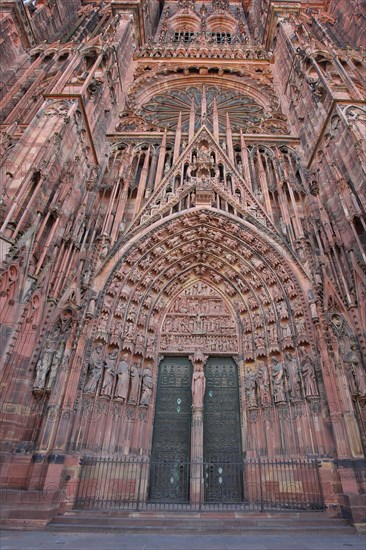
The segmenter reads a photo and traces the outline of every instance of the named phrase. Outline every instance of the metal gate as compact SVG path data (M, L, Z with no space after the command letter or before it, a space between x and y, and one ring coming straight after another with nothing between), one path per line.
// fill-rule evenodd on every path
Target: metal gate
M106 458L84 456L74 508L81 510L132 510L197 511L220 510L255 511L319 511L324 509L324 505L319 476L319 462L315 459L306 459L275 460L259 458L227 463L222 472L217 471L213 473L215 490L210 492L210 501L207 500L207 483L211 483L211 476L206 480L199 499L193 503L186 498L177 499L173 489L169 488L169 483L174 487L180 486L177 480L186 477L187 482L182 485L187 488L190 468L189 462L173 460L154 461L143 458L126 457ZM240 473L243 490L241 499L237 501L237 493L231 494L232 482L226 483L225 476L232 476L237 480ZM213 467L212 463L204 462L200 465L202 471L206 472ZM156 486L157 480L164 480L165 492ZM216 481L216 476L222 477L222 483ZM217 488L221 486L221 494ZM156 479L154 472L159 474ZM151 495L157 495L152 500Z

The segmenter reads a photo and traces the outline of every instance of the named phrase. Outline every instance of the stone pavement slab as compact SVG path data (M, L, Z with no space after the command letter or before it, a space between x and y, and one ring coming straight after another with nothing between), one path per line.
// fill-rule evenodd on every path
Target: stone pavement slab
M357 534L336 536L329 534L329 536L305 535L211 535L155 535L92 533L74 533L35 531L1 531L0 536L0 550L366 550L366 537Z

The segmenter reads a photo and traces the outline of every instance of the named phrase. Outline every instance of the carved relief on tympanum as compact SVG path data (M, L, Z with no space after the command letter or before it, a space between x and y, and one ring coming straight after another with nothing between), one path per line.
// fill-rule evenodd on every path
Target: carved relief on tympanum
M200 350L219 353L237 353L237 339L236 324L228 307L219 293L203 281L198 281L181 291L171 305L165 317L162 329L160 347L162 351L177 352Z

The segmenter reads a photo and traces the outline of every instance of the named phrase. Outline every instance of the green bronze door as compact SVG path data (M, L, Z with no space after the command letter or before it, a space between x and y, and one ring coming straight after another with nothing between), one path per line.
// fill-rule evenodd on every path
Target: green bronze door
M150 473L150 483L149 500L156 502L189 502L189 494L191 417L192 394L191 390L192 366L188 358L180 357L166 357L160 364L159 369L157 395L153 436L152 453Z
M204 470L205 502L211 502L234 503L243 501L243 474L242 461L238 372L237 367L232 359L228 358L210 357L205 365L206 389L204 401Z

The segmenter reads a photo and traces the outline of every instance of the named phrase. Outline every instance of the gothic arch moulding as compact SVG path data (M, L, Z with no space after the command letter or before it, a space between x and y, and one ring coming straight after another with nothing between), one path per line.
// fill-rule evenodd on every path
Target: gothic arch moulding
M241 383L246 395L246 406L253 407L255 402L249 386L258 369L271 377L272 368L286 361L290 365L303 364L308 373L313 371L312 360L316 353L310 310L307 298L310 281L298 262L290 258L277 242L244 220L238 220L227 214L204 208L168 217L139 232L128 245L121 244L96 275L95 290L102 288L98 298L90 303L88 338L79 385L83 414L95 414L96 410L114 410L127 421L147 423L140 436L144 441L144 448L149 448L153 413L153 402L160 357L166 354L187 355L198 351L213 355L234 357L240 366ZM308 386L303 398L318 397L316 382ZM281 401L285 393L277 392L274 404ZM300 386L294 383L291 392L299 392ZM91 447L87 435L82 445ZM300 399L300 394L293 393L292 399ZM124 423L123 430L129 430Z

